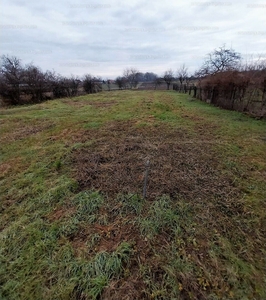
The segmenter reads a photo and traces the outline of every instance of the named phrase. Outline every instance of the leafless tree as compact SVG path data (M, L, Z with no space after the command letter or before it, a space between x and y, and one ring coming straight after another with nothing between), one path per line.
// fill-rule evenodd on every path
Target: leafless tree
M126 78L124 77L119 76L115 79L115 83L118 85L119 89L122 89L126 87Z
M94 77L89 74L88 74L84 76L82 85L86 93L90 94L91 93L96 93L102 90L101 84L102 80L101 78Z
M208 54L206 59L204 63L201 68L197 71L196 75L200 77L208 75L211 75L219 73L219 72L230 71L236 70L239 66L241 59L241 55L231 48L229 49L224 46L221 47Z
M77 76L71 75L71 77L65 77L50 71L43 72L40 68L31 63L31 64L24 66L21 63L20 59L16 57L10 57L6 54L1 57L0 80L0 95L3 102L7 104L14 105L21 104L27 102L40 102L40 101L54 98L69 97L76 96L78 93L78 89L81 84L83 85L84 89L87 93L94 93L103 90L101 85L102 79L94 77L90 75L86 75L82 81Z
M145 73L139 72L138 74L138 78L140 82L153 82L157 76L155 73L151 72L147 72Z
M184 63L177 71L177 77L180 82L181 85L187 80L188 76L188 71L187 73L188 68L187 68Z
M153 81L154 85L154 89L156 90L158 86L160 86L163 82L164 79L160 77L158 77L157 74Z
M132 67L130 68L128 68L124 70L123 75L126 79L128 82L130 86L130 88L132 88L136 87L139 81L138 74L139 76L139 71L136 69Z
M21 60L16 57L15 56L11 57L4 55L1 58L1 72L0 93L4 100L9 104L16 105L14 104L19 104L21 101L21 95L20 90L23 84L24 71L20 61Z
M80 86L81 81L78 76L72 75L71 76L68 80L68 91L70 92L68 92L71 97L77 96L78 92L79 84Z
M167 89L169 90L171 82L174 80L174 74L172 70L170 69L166 71L165 70L164 76L163 78L167 85Z
M31 101L34 102L38 102L44 100L44 93L48 91L49 91L49 81L48 83L49 77L49 73L43 73L41 69L31 64L25 68L24 75L24 89L25 93L31 96Z
M58 74L54 76L53 81L53 94L55 98L60 98L67 97L69 96L68 91L68 85L67 78L64 77L59 74Z

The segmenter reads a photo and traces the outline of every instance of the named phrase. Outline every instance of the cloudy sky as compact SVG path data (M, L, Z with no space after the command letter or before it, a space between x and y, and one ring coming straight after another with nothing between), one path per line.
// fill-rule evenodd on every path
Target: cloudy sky
M134 67L143 72L149 71L162 75L164 71L170 68L176 71L181 64L185 63L191 73L201 66L206 54L223 45L231 47L242 54L244 58L259 55L266 59L266 2L252 2L252 0L231 1L163 0L159 1L115 0L104 1L94 0L45 1L27 0L1 0L0 35L0 54L10 55L20 57L25 64L32 62L45 70L54 70L64 75L76 74L81 76L87 73L107 79L121 75L126 67Z

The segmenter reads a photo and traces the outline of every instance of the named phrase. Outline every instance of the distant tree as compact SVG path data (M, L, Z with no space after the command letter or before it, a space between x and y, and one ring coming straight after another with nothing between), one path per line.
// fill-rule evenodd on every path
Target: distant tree
M90 75L88 74L84 76L83 81L83 87L86 93L91 94L89 93L93 93L93 85L94 87L93 81L93 77Z
M153 81L154 85L154 89L156 90L158 86L160 86L163 82L164 79L159 77L158 78L157 74Z
M20 59L16 57L10 57L4 54L1 58L0 81L0 95L4 103L14 105L24 103L25 101L38 102L52 98L48 93L53 93L54 98L68 97L77 96L79 87L81 83L87 93L92 93L101 91L102 87L101 88L102 79L94 77L90 75L85 75L83 82L76 76L72 75L69 77L65 77L50 71L43 72L40 68L31 63L30 65L22 66Z
M241 55L231 48L229 49L224 46L221 47L208 54L206 59L204 63L200 69L196 72L196 76L199 77L216 74L220 72L236 70L239 66L241 59Z
M138 82L144 82L145 80L145 74L141 72L138 72L138 76L137 74L138 78Z
M107 82L107 86L109 91L111 90L111 80L108 79L106 82Z
M137 69L130 67L132 68L128 68L124 70L123 75L126 79L130 86L130 88L132 88L136 87L139 81L139 71Z
M188 76L186 80L187 84L189 84L195 80L196 78L194 76L190 75L191 76Z
M126 78L124 77L119 76L115 79L115 83L118 85L119 89L122 89L126 87Z
M83 79L82 85L86 93L91 94L89 93L94 93L98 92L102 90L101 85L102 80L101 78L97 78L90 75L91 74L86 74Z
M71 76L68 80L68 92L69 96L74 97L75 95L76 97L78 93L78 89L81 81L78 76L72 75Z
M177 71L177 77L180 82L181 85L187 80L188 76L187 68L184 63Z
M5 102L9 104L14 105L21 103L21 89L23 85L24 75L24 70L21 63L21 60L15 56L11 57L4 55L1 58L1 66L0 89L0 94L3 98Z
M55 81L56 75L55 71L51 71L47 70L45 73L46 89L47 92L53 92L54 82Z
M34 102L44 101L44 94L48 89L48 87L49 73L45 73L38 67L31 64L26 67L26 68L24 72L24 92L31 97L31 101Z
M167 85L167 89L169 90L171 82L174 80L174 74L172 70L170 69L166 71L165 70L164 76L163 78Z
M140 72L137 72L138 82L153 82L157 76L155 73L149 72L144 73Z
M58 74L54 76L53 81L53 94L55 98L60 98L67 97L69 96L68 87L68 80L67 78L62 76L59 74Z
M158 78L157 74L156 74L152 72L146 72L144 75L144 79L143 81L149 82L153 82Z

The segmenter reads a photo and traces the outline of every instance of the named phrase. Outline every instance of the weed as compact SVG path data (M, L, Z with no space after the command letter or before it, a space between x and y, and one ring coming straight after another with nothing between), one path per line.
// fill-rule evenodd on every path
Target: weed
M132 213L138 215L141 213L144 203L143 199L139 196L134 194L130 194L128 195L118 195L117 199L115 200L117 201L122 204L120 210L119 208L120 214L125 215Z
M97 299L97 297L101 294L102 290L106 287L109 281L113 278L117 278L122 274L125 264L128 263L132 251L132 247L130 244L123 242L118 247L113 253L101 252L98 253L91 262L87 265L86 269L83 270L85 279L82 284L79 284L79 288L83 290L82 291L93 299Z
M62 161L61 160L57 160L55 163L55 167L58 172L61 168L62 166Z
M90 192L84 191L76 195L73 201L77 206L77 211L76 215L79 220L81 221L85 221L91 223L95 221L97 217L97 213L104 201L103 197L97 192Z
M168 233L170 234L176 231L179 227L179 218L178 213L169 197L164 196L160 199L154 202L150 208L146 218L139 217L139 221L141 233L146 236L151 237L156 234L163 233Z

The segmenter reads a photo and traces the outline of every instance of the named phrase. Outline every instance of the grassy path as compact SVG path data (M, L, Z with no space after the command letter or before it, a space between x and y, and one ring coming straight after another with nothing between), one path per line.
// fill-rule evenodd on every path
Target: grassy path
M240 113L222 110L171 91L114 91L68 99L50 101L37 105L0 109L0 196L1 202L0 243L0 299L264 299L266 279L266 122L252 119ZM141 199L146 160L151 162L146 199Z

